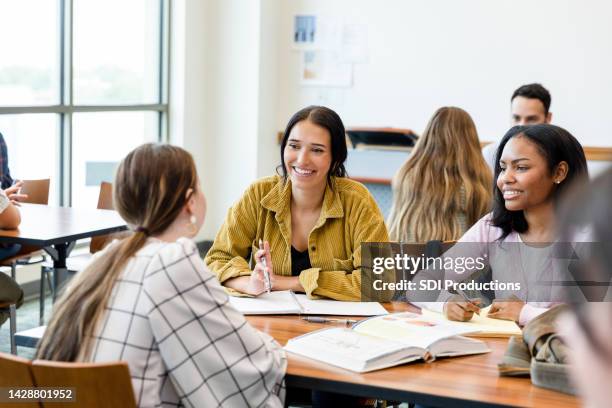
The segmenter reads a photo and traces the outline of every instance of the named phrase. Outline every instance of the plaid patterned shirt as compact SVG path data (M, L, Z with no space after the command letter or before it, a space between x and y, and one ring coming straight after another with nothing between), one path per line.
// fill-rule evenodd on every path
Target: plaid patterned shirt
M216 278L205 266L193 241L181 238L172 244L152 239L127 263L125 270L116 283L94 340L91 359L97 362L123 360L128 362L138 407L176 406L199 407L282 407L285 393L283 380L287 364L285 353L271 337L254 329L228 302L228 297Z
M11 178L10 171L8 165L8 150L4 138L0 132L0 184L2 189L5 189L9 187L13 184L13 179Z

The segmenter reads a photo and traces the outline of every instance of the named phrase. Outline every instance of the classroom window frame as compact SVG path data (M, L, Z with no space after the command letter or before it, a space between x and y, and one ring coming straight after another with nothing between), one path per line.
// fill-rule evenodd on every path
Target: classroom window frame
M73 85L73 49L74 39L73 34L74 22L73 18L74 0L57 0L58 7L59 53L59 104L49 105L0 106L0 115L31 114L38 114L49 113L58 115L59 159L59 179L56 184L60 206L72 206L72 119L74 113L89 112L128 112L132 111L157 113L157 142L168 142L169 126L169 70L171 9L169 0L158 0L159 14L159 34L156 40L159 54L159 60L157 69L158 79L156 84L158 97L156 103L140 104L130 104L78 105L74 104Z

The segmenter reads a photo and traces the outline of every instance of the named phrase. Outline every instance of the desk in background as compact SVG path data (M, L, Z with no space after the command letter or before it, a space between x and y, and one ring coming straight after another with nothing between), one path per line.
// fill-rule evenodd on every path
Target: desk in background
M0 243L21 244L42 247L53 258L54 272L54 296L56 296L61 285L67 279L66 260L77 240L117 232L128 228L125 222L116 211L96 209L84 209L68 207L56 207L32 204L22 204L20 208L22 222L17 230L0 230Z
M506 347L507 339L484 338L492 352L485 354L444 359L429 363L418 362L362 374L356 373L288 353L288 367L285 381L288 388L302 388L399 401L408 401L426 405L452 407L518 406L525 407L579 407L579 399L569 395L536 387L526 378L498 377L497 364L501 359ZM304 322L297 316L285 316L247 316L247 320L255 327L275 338L280 344L285 345L289 339L330 325ZM404 303L395 302L384 306L391 312L395 312L418 309Z

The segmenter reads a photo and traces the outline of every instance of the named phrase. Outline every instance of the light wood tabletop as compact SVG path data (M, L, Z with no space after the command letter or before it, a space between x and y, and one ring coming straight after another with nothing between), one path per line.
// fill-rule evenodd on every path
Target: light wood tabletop
M545 407L575 407L580 405L579 400L573 396L533 386L528 378L499 377L497 367L506 348L507 338L482 338L492 351L486 354L442 359L429 363L417 362L362 374L346 370L288 353L287 387L308 388L390 400L412 402L425 405L467 407L498 406ZM248 316L247 320L257 328L275 338L280 344L285 345L289 339L314 330L331 326L327 324L305 322L295 315L283 316ZM404 303L395 302L384 306L391 312L397 312L417 309Z

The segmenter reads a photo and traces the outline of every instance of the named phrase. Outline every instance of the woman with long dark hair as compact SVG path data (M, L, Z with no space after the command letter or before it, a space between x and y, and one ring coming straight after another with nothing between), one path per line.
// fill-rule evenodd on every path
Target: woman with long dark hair
M464 257L479 258L483 260L483 266L491 268L491 280L517 284L509 289L493 290L494 299L488 317L513 320L520 324L524 324L551 306L555 287L538 282L550 281L556 272L553 249L558 236L555 208L570 184L588 182L586 160L581 145L568 131L556 126L544 124L531 126L517 126L510 129L503 138L496 155L494 198L493 211L486 215L464 234L455 246L443 256L451 258ZM440 299L443 303L424 303L424 307L442 310L450 320L469 320L479 308L476 302L468 301L461 296L443 292ZM456 271L447 270L445 274L456 281L470 274L458 275ZM421 279L428 275L426 270Z
M261 179L253 183L230 210L204 261L217 275L220 281L231 293L258 295L266 290L262 267L251 267L259 257L265 257L271 278L271 290L289 290L338 300L357 301L361 299L361 243L366 242L388 242L388 235L381 212L369 191L361 184L347 178L344 165L347 155L345 128L340 118L332 109L320 106L310 106L295 113L287 125L280 147L281 174ZM264 249L259 248L260 239L264 244Z

